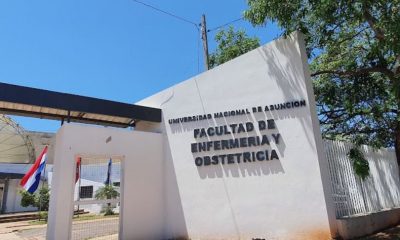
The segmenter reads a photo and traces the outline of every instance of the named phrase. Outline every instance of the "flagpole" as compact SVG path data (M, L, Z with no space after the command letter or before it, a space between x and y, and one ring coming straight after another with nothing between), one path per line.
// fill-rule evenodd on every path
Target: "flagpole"
M82 159L80 156L79 161L79 167L78 172L79 170L79 176L78 181L79 179L78 188L78 208L77 215L79 219L80 215L79 217L80 214L79 213L80 207L79 203L80 201L81 185L81 169ZM77 162L76 164L78 164Z
M44 183L44 179L42 182L42 185L40 189L39 190L39 223L41 219L41 211L42 203L41 190L43 189ZM46 163L43 171L43 176L45 180L45 178L46 168L47 164Z
M41 190L43 189L44 183L45 178L46 180L46 174L45 176L46 172L47 162L46 160L44 167L43 174L43 179L41 188L39 190L39 215L38 219L40 223L41 217L41 211L42 203ZM48 145L45 145L45 147L48 147Z

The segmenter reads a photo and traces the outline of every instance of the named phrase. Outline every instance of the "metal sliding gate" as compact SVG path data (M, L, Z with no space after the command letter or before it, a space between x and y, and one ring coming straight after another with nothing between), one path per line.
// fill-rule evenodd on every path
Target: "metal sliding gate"
M113 239L118 239L120 208L121 182L121 165L123 160L123 156L114 156L78 155L75 160L76 162L76 169L74 199L74 212L72 222L71 235L71 239L75 240L86 239L96 239L100 240Z

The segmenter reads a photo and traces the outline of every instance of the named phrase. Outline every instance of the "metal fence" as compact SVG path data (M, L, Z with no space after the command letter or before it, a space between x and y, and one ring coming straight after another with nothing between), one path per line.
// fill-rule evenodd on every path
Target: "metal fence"
M118 239L119 225L120 196L121 174L121 162L122 158L117 156L103 156L83 155L76 158L76 171L74 201L74 213L72 227L71 239L75 240L86 239L98 239L105 240Z
M362 146L361 149L369 164L370 170L370 174L364 181L354 173L351 161L347 155L353 144L342 142L324 140L325 152L327 157L331 179L333 196L336 212L336 217L353 216L376 212L396 207L400 207L400 189L399 172L394 150L386 149L382 149L376 150L368 146Z

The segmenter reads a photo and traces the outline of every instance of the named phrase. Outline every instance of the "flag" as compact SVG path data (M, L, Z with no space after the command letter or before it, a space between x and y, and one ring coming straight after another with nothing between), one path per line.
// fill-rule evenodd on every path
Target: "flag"
M35 162L29 170L22 179L20 183L21 186L26 190L31 193L34 193L37 189L40 182L40 178L42 173L45 168L47 157L47 153L48 147L46 146Z
M105 183L106 185L110 185L111 183L111 172L112 164L112 160L111 157L108 163L107 176Z
M76 161L76 176L75 183L79 180L80 176L81 162L81 157L78 157Z

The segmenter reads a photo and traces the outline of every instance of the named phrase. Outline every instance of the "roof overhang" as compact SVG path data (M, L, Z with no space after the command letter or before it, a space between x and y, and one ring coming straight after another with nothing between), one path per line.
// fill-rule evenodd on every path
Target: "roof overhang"
M0 172L0 179L7 179L5 178L12 179L22 179L24 176L24 174L18 173L12 173L4 172Z
M125 127L134 126L135 122L140 120L152 122L161 122L161 109L154 108L89 97L51 91L9 84L4 83L0 83L0 112L6 114L16 115L48 119L104 125L120 127Z

